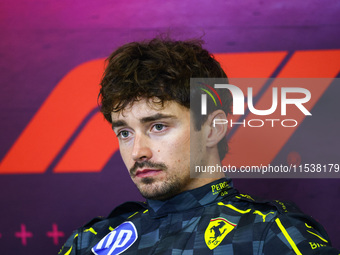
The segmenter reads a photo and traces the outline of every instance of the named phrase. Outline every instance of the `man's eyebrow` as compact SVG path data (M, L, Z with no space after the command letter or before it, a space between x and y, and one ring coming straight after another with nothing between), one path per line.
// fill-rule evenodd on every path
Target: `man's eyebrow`
M125 121L121 120L116 120L118 121L112 121L112 129L117 128L115 127L127 126L127 123Z
M172 115L157 113L157 114L141 118L140 121L142 123L146 123L159 120L162 119L173 119L177 117L173 115ZM127 123L123 120L118 120L116 121L112 121L112 129L119 127L126 126L127 126Z
M155 121L162 119L173 119L177 117L173 115L171 115L159 113L156 114L151 116L141 118L140 121L141 123L145 123Z

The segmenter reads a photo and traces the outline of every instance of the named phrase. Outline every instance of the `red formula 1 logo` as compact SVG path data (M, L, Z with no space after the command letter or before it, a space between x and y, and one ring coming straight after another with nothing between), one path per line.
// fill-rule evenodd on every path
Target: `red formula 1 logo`
M82 64L73 69L59 82L1 161L0 166L0 174L22 174L45 173L52 165L54 173L79 172L100 172L114 153L118 150L118 142L113 133L110 126L98 111L97 100L99 84L104 68L104 59L99 59ZM297 51L292 54L285 52L272 52L215 54L216 59L220 62L229 77L260 78L275 76L276 78L332 78L337 76L340 70L340 50L317 50L313 51ZM267 164L271 162L291 136L299 125L293 128L279 129L268 128L254 129L236 129L231 138L234 142L231 147L231 154L222 162L237 166L242 162L243 165ZM331 79L328 83L313 87L310 92L312 96L305 108L310 112L313 107L331 83ZM256 104L256 109L265 109L271 99L271 94L275 85L270 85ZM254 97L261 89L264 84L253 87L252 93ZM300 114L294 118L301 124L305 116ZM257 148L262 144L266 143L269 138L272 146ZM248 118L255 118L254 113L250 112ZM252 143L246 142L253 139ZM275 142L272 141L275 136Z

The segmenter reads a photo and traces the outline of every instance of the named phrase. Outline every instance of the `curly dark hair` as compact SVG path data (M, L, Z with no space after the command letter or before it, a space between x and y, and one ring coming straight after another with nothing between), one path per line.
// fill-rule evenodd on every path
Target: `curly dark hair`
M178 41L167 39L156 38L149 41L138 42L134 42L123 45L111 54L107 60L107 66L102 79L99 97L101 106L100 109L106 119L111 123L111 113L121 111L130 104L143 98L154 101L155 98L162 105L167 101L174 101L187 108L190 108L190 78L228 78L220 65L208 51L202 48L202 41L198 40ZM221 97L224 102L224 110L226 114L230 113L230 107L232 100L231 93L224 90ZM200 130L202 125L206 120L208 116L203 116L198 112L194 114L196 130ZM223 159L228 150L226 138L218 144L220 158ZM208 104L208 114L216 109L216 106Z

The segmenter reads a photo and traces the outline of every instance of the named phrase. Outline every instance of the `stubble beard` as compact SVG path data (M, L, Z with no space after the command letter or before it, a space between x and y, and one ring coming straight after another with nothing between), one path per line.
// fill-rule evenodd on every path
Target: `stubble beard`
M190 180L190 176L185 176L181 178L175 173L173 175L169 174L168 169L163 163L154 163L147 161L139 163L136 162L134 166L130 170L130 175L136 186L140 192L143 197L147 199L158 200L165 200L170 198L182 192L185 186ZM139 183L135 181L136 176L135 175L136 170L139 166L141 168L145 166L161 169L165 172L168 178L164 180L160 180L155 177L148 177L142 178Z
M141 180L141 183L135 183L140 192L143 197L147 199L158 200L165 200L170 198L182 192L183 186L181 181L177 178L171 178L171 177L166 180L162 181L152 177L146 177Z

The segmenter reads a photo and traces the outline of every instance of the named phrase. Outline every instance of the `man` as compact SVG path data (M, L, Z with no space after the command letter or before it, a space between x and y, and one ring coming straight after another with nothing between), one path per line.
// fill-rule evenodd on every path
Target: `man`
M226 136L226 125L213 125L215 119L225 119L230 111L232 98L229 92L220 93L224 108L209 102L206 115L200 115L195 106L190 109L190 101L195 102L197 97L197 91L190 91L190 77L219 78L228 78L219 64L197 41L176 41L156 39L150 41L129 43L116 50L108 59L108 64L102 81L100 90L101 110L105 117L112 125L113 130L118 137L121 155L133 181L143 196L147 199L146 203L129 202L117 207L106 219L96 218L75 232L68 240L59 254L71 255L88 254L106 255L117 254L281 254L339 254L330 244L326 232L315 220L303 214L295 207L290 204L277 201L260 201L239 193L232 185L232 181L220 173L211 178L190 178L190 164L199 166L220 165L227 151ZM203 172L196 177L205 177Z

